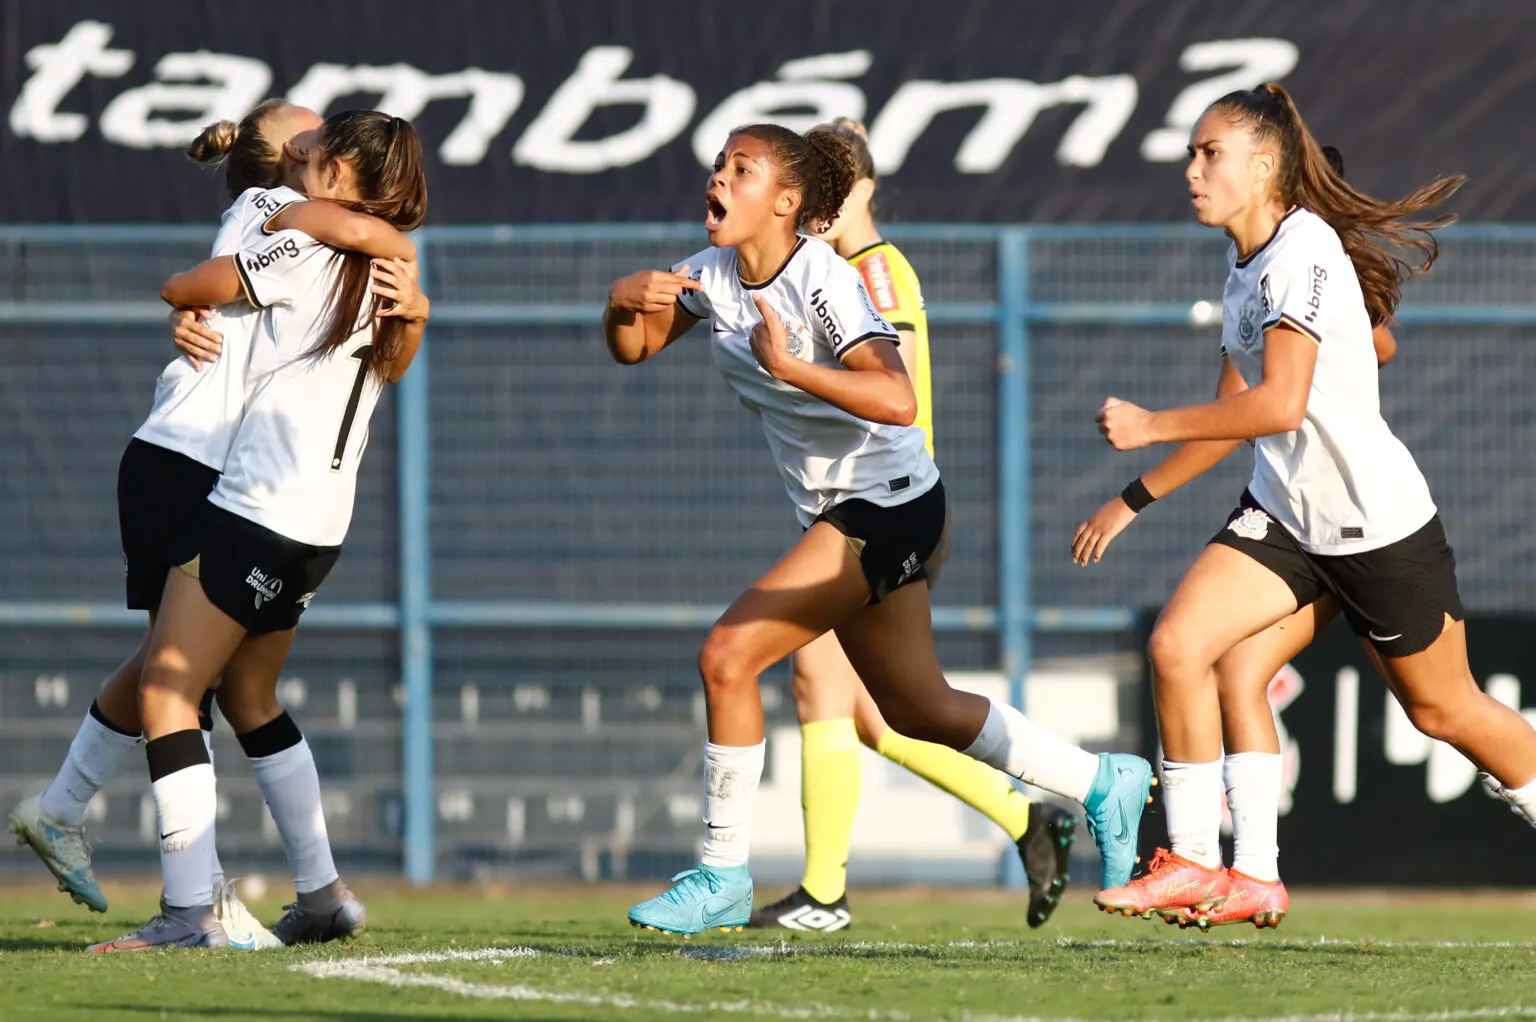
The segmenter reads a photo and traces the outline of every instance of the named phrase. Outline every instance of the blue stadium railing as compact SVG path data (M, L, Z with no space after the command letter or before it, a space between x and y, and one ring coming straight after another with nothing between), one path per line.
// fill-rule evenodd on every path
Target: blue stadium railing
M1030 590L1030 330L1038 326L1080 325L1171 326L1189 323L1188 302L1058 303L1031 300L1031 248L1040 242L1094 240L1209 240L1211 234L1195 225L991 226L965 225L900 225L887 231L894 241L976 241L996 245L996 301L932 304L928 311L933 324L986 324L998 330L998 606L938 606L933 613L936 629L995 632L1014 699L1022 703L1033 632L1113 632L1131 629L1137 621L1135 609L1034 607ZM404 692L404 863L410 880L424 884L434 876L436 857L431 705L434 629L513 627L647 629L697 628L709 624L723 608L713 606L515 601L444 601L431 598L430 460L429 346L398 388L399 602L316 605L306 616L306 623L330 629L399 630ZM417 235L426 268L433 244L454 242L627 241L697 241L696 224L451 226L425 229ZM164 305L149 300L72 303L0 301L0 326L150 322L164 319ZM600 310L587 304L457 304L442 300L434 305L434 321L441 324L562 325L595 323ZM201 226L0 226L0 243L207 240L212 232ZM0 625L59 626L142 626L143 614L105 603L0 601ZM1399 319L1407 325L1536 326L1536 305L1420 305L1403 308ZM1453 230L1459 240L1536 242L1536 228L1466 224Z

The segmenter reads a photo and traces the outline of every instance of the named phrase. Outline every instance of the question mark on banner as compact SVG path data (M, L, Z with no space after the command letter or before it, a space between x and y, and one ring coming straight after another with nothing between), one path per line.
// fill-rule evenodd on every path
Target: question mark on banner
M1202 42L1188 46L1180 56L1179 67L1188 72L1212 71L1230 66L1232 70L1189 85L1175 98L1166 117L1165 126L1152 131L1143 140L1140 151L1143 158L1151 162L1175 162L1185 157L1191 131L1203 112L1216 100L1232 91L1251 88L1283 78L1296 68L1300 53L1295 44L1283 39L1256 38Z

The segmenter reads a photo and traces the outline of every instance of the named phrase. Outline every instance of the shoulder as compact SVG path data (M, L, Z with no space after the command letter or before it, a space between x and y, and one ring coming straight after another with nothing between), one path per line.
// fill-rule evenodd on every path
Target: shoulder
M1345 256L1344 248L1337 232L1321 217L1307 209L1297 209L1286 218L1272 248L1271 260L1275 262L1321 262Z

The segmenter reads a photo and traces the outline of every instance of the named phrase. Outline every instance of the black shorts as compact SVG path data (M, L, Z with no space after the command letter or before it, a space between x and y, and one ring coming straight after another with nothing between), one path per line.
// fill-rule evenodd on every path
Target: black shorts
M1211 541L1240 551L1258 561L1287 583L1302 608L1328 593L1336 597L1353 631L1386 657L1404 657L1428 648L1443 633L1446 616L1458 622L1465 616L1456 581L1455 560L1438 515L1408 537L1368 552L1343 555L1308 554L1290 533L1276 521L1245 491L1239 506L1229 517L1226 525Z
M180 453L136 438L129 442L120 461L117 489L120 534L126 569L126 604L129 609L155 611L159 607L168 571L174 563L169 548L197 516L221 473Z
M337 559L341 547L316 547L294 541L227 510L205 501L193 524L172 548L178 565L199 579L206 598L253 635L293 629Z
M860 499L851 499L836 505L817 517L816 522L827 522L844 534L860 562L870 588L870 604L878 603L891 592L910 583L927 580L926 564L941 542L946 521L947 505L942 481L936 481L932 488L917 498L897 506L882 506Z

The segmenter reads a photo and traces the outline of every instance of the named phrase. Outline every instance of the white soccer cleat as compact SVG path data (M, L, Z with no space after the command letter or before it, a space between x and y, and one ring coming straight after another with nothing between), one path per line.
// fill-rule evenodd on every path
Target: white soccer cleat
M261 924L239 898L234 880L224 880L217 884L214 893L214 910L215 916L227 934L230 948L244 950L269 950L284 946L280 940Z
M41 808L41 796L33 796L18 804L11 812L8 829L16 838L19 845L31 847L57 880L59 890L69 894L75 902L85 905L95 912L106 912L108 902L98 886L91 867L90 851L81 826L69 826L45 816Z

